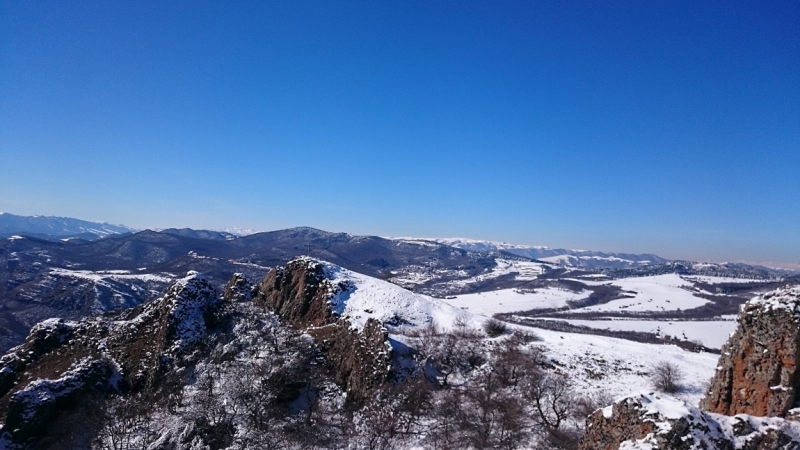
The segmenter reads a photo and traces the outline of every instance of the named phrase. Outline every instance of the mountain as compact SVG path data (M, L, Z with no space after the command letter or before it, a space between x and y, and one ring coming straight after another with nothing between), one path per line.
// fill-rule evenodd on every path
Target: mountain
M668 260L653 254L608 253L595 251L577 250L571 250L541 246L518 245L494 241L475 240L462 238L440 238L432 241L471 251L488 252L494 253L505 252L524 257L566 266L589 268L628 268L668 262Z
M93 222L70 218L50 216L19 216L7 213L0 213L0 237L7 237L15 235L22 235L46 238L80 238L90 240L94 240L118 234L125 234L137 231L127 226Z
M236 239L239 235L233 233L208 230L196 230L189 228L183 228L179 229L173 228L160 230L160 232L177 236L189 237L199 239L226 240Z
M638 343L615 338L546 330L503 322L466 311L446 301L402 289L396 285L316 258L298 257L272 270L259 281L237 274L229 279L221 295L209 278L194 271L176 278L156 299L133 308L77 320L49 319L34 325L22 344L0 355L0 448L26 449L125 448L192 450L207 448L238 450L268 448L537 448L582 450L719 448L776 450L798 448L800 424L779 418L731 417L700 410L694 405L710 388L705 382L718 371L719 356L703 351L686 351L672 345ZM681 400L673 399L651 388L652 363L670 364L680 374ZM741 324L754 317L767 331L774 317L742 311ZM773 335L776 352L794 351L794 343ZM300 229L285 234L327 236L319 230ZM786 388L768 383L764 389ZM786 316L787 329L794 322Z
M680 306L685 312L706 317L735 310L752 291L765 287L759 280L781 283L786 274L736 266L666 263L622 269L594 269L560 265L539 261L505 252L471 251L428 240L395 239L330 232L307 227L299 227L238 237L229 234L191 229L148 230L126 235L117 234L96 240L69 239L65 241L13 235L0 241L0 335L0 350L19 343L37 321L56 316L72 320L135 306L153 299L173 280L189 271L203 272L216 289L221 289L233 273L241 273L253 279L262 277L271 269L301 255L322 259L352 271L388 281L407 290L440 298L489 292L512 296L498 313L535 310L531 316L541 316L543 308L570 309L607 303L631 295L622 291L630 282L607 286L609 280L671 273L723 277L735 276L750 279L752 283L718 284L726 281L714 279L709 282L675 280L672 284L698 287L694 295L684 290L675 291L691 298L689 303L662 295L646 305ZM708 301L713 305L699 312L691 309ZM645 307L633 305L631 311L638 311ZM624 314L628 309L619 309L614 315ZM642 292L653 290L639 287Z

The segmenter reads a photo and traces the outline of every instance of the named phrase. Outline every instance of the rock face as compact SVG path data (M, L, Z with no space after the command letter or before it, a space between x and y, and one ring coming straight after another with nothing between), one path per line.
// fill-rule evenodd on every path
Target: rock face
M161 298L132 310L115 321L97 319L68 322L55 318L37 324L23 343L0 358L0 413L4 413L5 423L0 433L4 439L20 444L43 433L42 424L47 423L46 430L60 428L51 418L68 416L71 409L86 403L93 393L102 396L110 392L134 392L152 387L167 373L192 364L210 323L217 323L220 304L212 286L202 275L193 272L173 283Z
M331 323L334 319L333 315L328 303L335 293L335 286L325 277L323 264L308 258L298 258L289 262L285 268L278 267L268 273L260 285L254 302L273 311L281 318L295 325L302 326L319 326Z
M390 372L391 347L387 339L387 334L381 323L373 319L368 320L361 331L354 329L350 323L338 317L331 308L331 302L334 296L352 287L339 283L335 283L327 276L324 263L310 258L301 257L291 261L283 268L278 267L268 273L258 288L254 303L272 310L283 320L296 327L306 328L326 355L326 361L334 379L347 390L349 397L357 400L365 397L370 389L386 380Z
M346 389L349 394L357 398L364 398L371 389L383 383L386 379L391 367L391 347L387 340L387 332L377 320L369 319L361 332L351 329L345 321L338 322L330 326L312 329L308 331L325 353L327 362L335 381Z
M223 298L228 301L239 301L237 302L249 301L252 299L255 292L255 287L247 280L243 274L239 273L235 273L229 280L224 289Z
M597 411L588 418L585 434L580 445L580 450L615 450L623 448L627 450L683 450L706 449L731 450L784 450L800 448L800 424L779 418L768 418L739 415L733 417L704 412L677 399L652 393L641 393L617 401L613 405Z
M702 408L712 412L729 415L742 414L785 417L796 404L800 380L798 365L800 361L800 285L765 293L742 306L738 319L739 326L723 348L717 372L706 396L701 403Z

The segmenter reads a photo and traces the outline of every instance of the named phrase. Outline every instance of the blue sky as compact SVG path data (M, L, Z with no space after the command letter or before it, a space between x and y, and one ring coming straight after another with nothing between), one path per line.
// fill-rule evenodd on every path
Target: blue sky
M466 2L300 2L1 2L0 7L0 212L59 215L145 227L244 228L267 230L302 225L361 234L467 237L596 250L658 253L668 258L800 263L800 5L795 1Z

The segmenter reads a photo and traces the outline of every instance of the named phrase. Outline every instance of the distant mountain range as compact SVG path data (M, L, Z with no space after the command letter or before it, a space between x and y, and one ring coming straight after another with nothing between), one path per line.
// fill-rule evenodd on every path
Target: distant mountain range
M441 238L433 241L470 251L491 252L503 252L560 265L587 268L626 268L665 263L669 260L652 254L607 253L603 252L580 250L572 250L542 246L516 245L503 242L467 239L461 238Z
M428 242L446 245L468 251L498 254L502 252L564 266L588 268L609 268L622 269L664 263L668 260L652 254L607 253L594 251L572 250L540 246L516 245L503 242L457 238L425 239L403 238L395 240L411 242ZM21 235L53 240L75 239L96 240L115 235L135 233L135 229L122 225L92 222L72 218L45 216L20 216L0 212L0 238ZM238 230L221 231L170 228L157 231L171 235L199 239L224 240L232 240L255 233L249 233L250 230Z
M574 287L574 279L586 276L607 279L668 273L711 275L780 281L793 273L751 266L667 261L654 255L635 255L565 250L478 241L387 238L336 233L304 227L241 236L228 232L174 228L158 231L147 230L135 232L129 227L53 217L24 217L2 214L0 220L0 258L0 349L17 344L35 322L50 317L78 318L137 305L155 298L173 280L191 271L203 272L218 290L235 272L257 281L271 269L301 255L308 255L363 274L383 279L416 292L440 297L501 289L535 289L554 284Z
M51 216L20 216L7 213L0 213L0 237L9 237L15 235L23 235L48 239L57 238L57 239L76 238L94 240L114 235L131 233L137 231L132 228L122 225L92 222L71 218Z

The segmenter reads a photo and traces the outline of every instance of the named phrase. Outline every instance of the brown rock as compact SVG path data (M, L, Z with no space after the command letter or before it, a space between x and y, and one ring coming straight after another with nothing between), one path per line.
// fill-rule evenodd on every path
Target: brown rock
M224 289L223 293L223 297L226 301L239 302L248 301L252 299L254 292L254 286L240 273L235 273L229 280Z
M254 303L272 310L283 320L296 327L306 328L317 344L325 352L327 364L334 379L345 388L352 399L363 399L369 390L385 381L390 371L391 347L388 342L386 332L381 323L373 319L368 320L361 331L354 329L348 321L336 317L328 303L337 294L352 287L335 284L326 277L324 263L303 256L290 261L285 268L277 268L268 273L258 288Z
M285 268L276 268L268 273L260 284L258 293L254 300L257 305L270 309L283 319L296 326L306 326L310 325L319 326L333 322L334 318L327 303L334 293L334 286L324 277L324 265L310 258L298 258L289 262Z
M707 394L701 403L703 409L720 414L733 415L742 413L759 416L775 416L784 417L795 405L800 384L800 373L797 366L800 361L800 287L795 286L770 292L757 297L743 305L738 318L738 328L723 347L718 367Z

